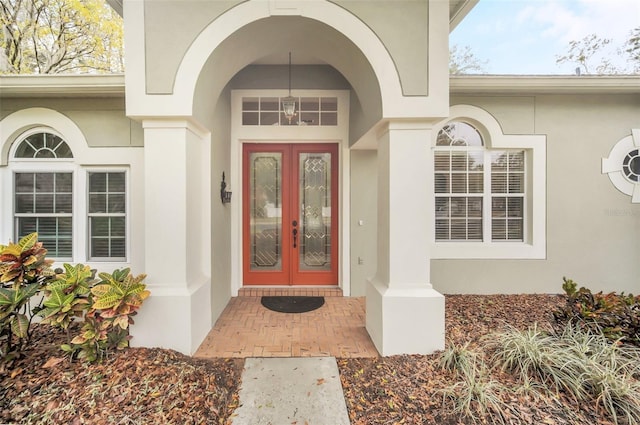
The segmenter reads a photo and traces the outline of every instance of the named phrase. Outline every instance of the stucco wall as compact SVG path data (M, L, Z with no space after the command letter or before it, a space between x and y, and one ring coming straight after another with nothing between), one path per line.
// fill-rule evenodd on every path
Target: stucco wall
M171 93L177 69L185 53L192 42L203 29L218 16L242 1L226 1L222 0L210 1L192 0L174 1L148 1L144 2L145 28L145 53L148 93Z
M5 98L0 103L0 120L13 112L34 107L48 108L59 112L71 119L81 129L90 147L143 146L143 132L140 123L128 119L125 115L124 99L120 98Z
M350 0L334 0L334 2L360 18L381 40L391 55L400 76L403 94L407 96L422 95L428 95L427 90L429 78L427 70L428 66L428 50L429 36L428 32L429 4L427 0L354 1Z
M377 152L373 150L352 150L350 158L351 162L350 176L351 180L351 251L350 255L351 269L351 296L364 296L366 291L366 281L375 275L377 260L377 171Z
M631 203L630 197L618 192L605 174L601 174L601 160L620 139L631 134L631 129L640 127L640 96L628 95L565 95L540 95L525 97L470 97L453 99L452 103L466 103L482 107L497 118L506 133L534 133L547 134L547 259L540 260L432 260L431 279L435 289L445 293L517 293L521 292L552 293L561 292L562 277L567 276L595 290L638 292L640 241L640 205Z
M211 196L212 228L212 280L212 301L211 305L212 315L212 326L222 312L231 296L231 257L232 253L231 246L231 204L222 204L219 194L222 173L225 172L227 183L230 172L230 97L229 90L225 90L224 95L220 97L215 109L212 136ZM237 201L241 195L239 188L230 187L226 189L232 191L233 201Z
M144 5L145 33L146 91L150 94L165 94L172 93L178 67L189 47L204 28L226 11L243 2L239 1L153 1L147 0ZM336 1L332 2L358 17L376 34L391 55L400 76L403 93L409 96L427 94L428 80L427 68L428 62L428 19L429 5L427 0L379 0L374 2ZM243 44L244 51L251 45L259 45L265 56L282 47L282 42L274 43L271 36L263 32L253 32L250 43ZM286 30L278 25L278 32L285 37L290 37L290 43L296 47L295 40L304 36L305 30L300 35L292 36L298 29L291 28ZM306 29L307 37L311 40L317 38L320 42L327 37L310 28ZM293 50L303 54L313 54L313 49L305 51L300 47ZM265 43L267 37L270 41Z

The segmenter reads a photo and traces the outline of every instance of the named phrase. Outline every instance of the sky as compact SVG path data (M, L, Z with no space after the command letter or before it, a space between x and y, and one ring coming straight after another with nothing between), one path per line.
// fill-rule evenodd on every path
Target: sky
M611 45L622 46L632 29L640 26L640 0L481 0L450 35L450 45L469 46L476 57L485 62L484 70L490 74L528 74L541 75L574 74L577 65L573 64L556 65L556 56L568 53L569 41L579 40L588 35L594 33L600 37L613 39ZM615 54L615 49L611 49L612 60L623 66L621 56Z

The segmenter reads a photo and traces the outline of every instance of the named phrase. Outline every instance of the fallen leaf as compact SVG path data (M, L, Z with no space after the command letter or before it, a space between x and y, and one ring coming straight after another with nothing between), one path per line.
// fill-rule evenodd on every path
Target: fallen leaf
M49 368L54 367L65 360L64 359L63 357L50 357L47 361L42 367L45 368Z
M325 379L324 378L320 378L318 379L317 380L317 385L321 385L325 383Z

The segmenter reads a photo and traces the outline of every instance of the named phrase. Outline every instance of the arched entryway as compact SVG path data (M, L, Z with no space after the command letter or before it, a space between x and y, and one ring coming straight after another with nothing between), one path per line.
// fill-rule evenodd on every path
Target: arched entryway
M148 74L137 57L133 58L134 68L127 84L127 113L141 118L145 129L146 221L145 233L146 265L150 281L155 281L156 302L149 303L155 311L146 315L158 318L178 301L181 312L162 319L164 323L148 323L148 328L138 326L137 334L164 325L172 329L165 338L154 336L163 345L193 352L242 281L238 237L241 233L240 193L242 168L240 146L247 141L233 132L232 91L237 90L284 90L287 82L283 69L290 51L299 62L294 63L294 75L301 69L316 71L293 85L296 90L346 90L349 94L349 117L344 136L333 140L340 145L343 160L355 142L367 139L380 148L378 213L383 219L377 230L378 238L377 284L369 284L367 325L377 345L383 343L388 323L409 299L432 299L428 267L421 267L428 255L424 247L408 252L407 260L420 262L406 268L397 276L394 257L405 254L400 238L390 237L397 227L390 222L412 220L427 237L426 225L418 221L420 211L398 214L391 207L389 193L410 182L407 175L409 169L415 178L421 176L424 168L410 153L420 152L428 139L433 117L446 114L447 86L443 84L446 66L429 67L429 96L405 96L394 60L378 35L354 14L332 2L268 2L256 0L240 3L217 16L190 43L177 69L173 85L169 91L144 84ZM435 31L445 30L447 7L429 5L429 29ZM315 135L303 134L300 126L288 133L283 142L313 141L327 142L320 128ZM216 194L224 172L234 194L231 204L223 205ZM166 264L166 246L176 247L178 264ZM124 14L130 11L144 21L144 8L130 3ZM439 58L445 58L446 43L433 43L433 50ZM349 192L348 174L342 168L340 193ZM342 282L347 282L351 259L345 256L342 269ZM420 207L427 207L426 192L421 188L411 197L421 199ZM171 191L172 201L162 218L157 213L166 203L167 188ZM171 216L171 227L164 233L156 232L166 218ZM385 291L396 278L409 280L395 285L400 292ZM348 249L350 234L345 231L341 240L343 253ZM352 218L343 208L341 220L343 230ZM381 314L388 306L388 297L393 298L393 314ZM406 327L404 318L390 328ZM144 47L144 34L134 33ZM417 339L406 335L394 341ZM410 167L397 163L409 159Z

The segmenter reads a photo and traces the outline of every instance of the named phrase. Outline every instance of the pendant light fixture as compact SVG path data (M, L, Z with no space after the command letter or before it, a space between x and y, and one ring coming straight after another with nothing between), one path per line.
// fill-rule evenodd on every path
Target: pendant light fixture
M291 52L289 52L289 60L288 71L289 75L288 82L288 96L282 99L282 106L283 112L285 116L288 120L289 125L291 125L292 119L296 115L295 106L295 98L291 96Z

